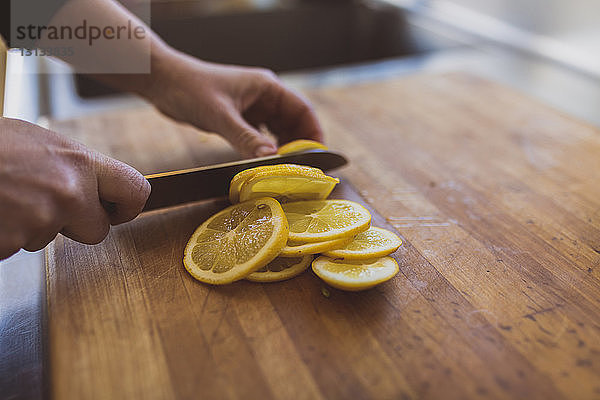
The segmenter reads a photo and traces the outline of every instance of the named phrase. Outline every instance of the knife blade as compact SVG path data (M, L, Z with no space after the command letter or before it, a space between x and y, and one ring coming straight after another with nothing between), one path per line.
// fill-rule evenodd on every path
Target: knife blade
M200 200L227 196L231 179L238 173L246 169L264 165L285 164L295 164L311 166L327 171L343 166L349 162L342 154L328 150L312 149L300 152L281 155L277 155L245 160L196 168L148 175L146 177L151 185L151 193L145 206L143 212Z

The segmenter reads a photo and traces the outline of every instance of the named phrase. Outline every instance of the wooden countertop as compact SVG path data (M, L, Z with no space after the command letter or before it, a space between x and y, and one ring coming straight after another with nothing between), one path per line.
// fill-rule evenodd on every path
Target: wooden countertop
M600 131L504 88L466 74L419 76L340 88L325 88L308 93L319 113L330 147L345 153L352 163L338 174L343 181L335 196L359 200L371 208L377 225L395 228L405 241L396 255L401 272L391 281L367 292L349 293L331 289L328 298L322 294L323 283L310 272L287 282L273 284L237 283L224 287L213 287L194 281L182 266L182 250L193 229L226 202L217 200L143 215L131 223L114 228L103 244L91 248L59 237L49 249L47 270L48 362L51 393L55 399L254 398L477 398L580 399L600 397ZM236 157L219 138L173 124L149 109L134 109L96 117L51 123L53 129L73 136L148 173L232 159Z

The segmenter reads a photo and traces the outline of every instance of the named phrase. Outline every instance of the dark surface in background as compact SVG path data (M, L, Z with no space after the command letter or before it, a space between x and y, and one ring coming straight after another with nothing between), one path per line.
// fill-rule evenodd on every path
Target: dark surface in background
M295 3L271 9L231 12L209 13L195 6L196 2L172 3L157 3L152 6L152 28L168 43L177 49L204 60L221 63L263 67L282 72L361 62L421 53L436 49L435 43L416 40L401 10L383 4L354 1L312 2ZM83 97L103 96L115 93L115 91L85 76L77 76L78 93Z

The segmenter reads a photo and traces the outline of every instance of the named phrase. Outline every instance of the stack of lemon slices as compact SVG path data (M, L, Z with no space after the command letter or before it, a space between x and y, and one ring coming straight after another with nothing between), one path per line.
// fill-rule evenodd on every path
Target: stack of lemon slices
M388 255L396 251L402 242L395 234L387 230L370 226L371 215L361 204L346 200L327 200L328 196L339 181L316 168L289 164L256 167L240 172L231 180L229 196L233 205L212 216L196 229L185 248L183 265L195 279L212 284L226 284L242 279L260 282L273 282L289 279L300 274L312 264L313 271L331 286L345 290L364 290L390 279L399 271L396 261Z

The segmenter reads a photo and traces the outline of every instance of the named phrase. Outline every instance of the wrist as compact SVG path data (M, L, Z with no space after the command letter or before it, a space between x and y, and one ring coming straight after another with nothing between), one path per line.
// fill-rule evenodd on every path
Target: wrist
M160 40L153 40L151 47L150 60L150 73L146 75L145 83L139 87L136 93L154 104L154 100L164 92L164 88L168 85L171 80L173 66L177 64L177 58L181 56L177 51Z

